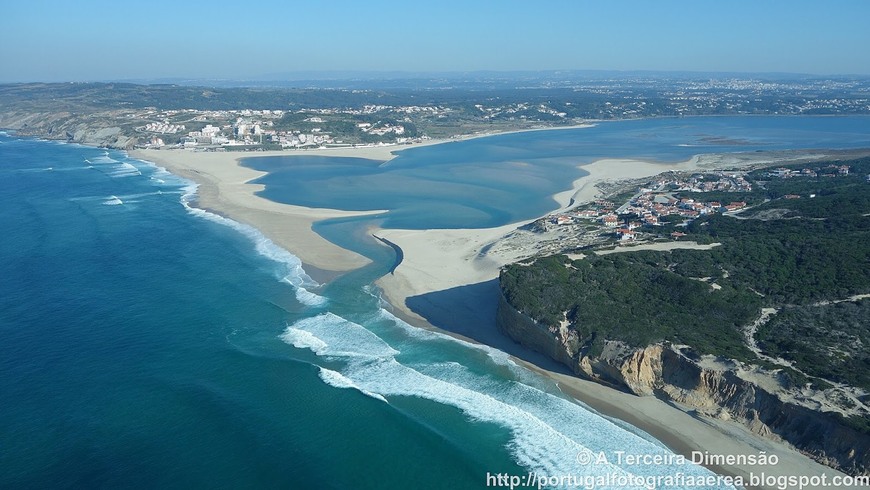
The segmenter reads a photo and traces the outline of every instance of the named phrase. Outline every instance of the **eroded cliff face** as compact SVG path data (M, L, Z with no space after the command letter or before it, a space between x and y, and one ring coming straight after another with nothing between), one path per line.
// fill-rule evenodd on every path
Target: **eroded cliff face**
M92 146L126 149L132 149L138 142L137 138L124 134L122 127L114 126L112 121L100 117L96 114L88 115L78 115L65 112L47 113L6 113L0 112L0 128L15 130L18 135L47 139L67 141Z
M688 348L664 344L651 345L644 348L631 348L619 342L607 340L600 355L591 356L574 331L564 325L549 327L538 323L515 309L501 295L497 319L501 331L524 346L548 355L567 366L578 376L615 386L640 396L654 396L679 403L709 417L740 422L759 435L787 442L817 461L851 474L870 475L870 437L844 424L835 414L814 409L805 388L790 388L756 366L708 356L694 356Z

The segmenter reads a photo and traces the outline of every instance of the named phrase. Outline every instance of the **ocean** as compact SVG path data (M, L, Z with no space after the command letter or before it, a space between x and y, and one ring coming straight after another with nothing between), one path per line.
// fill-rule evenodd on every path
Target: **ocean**
M251 488L485 488L488 474L618 476L669 474L710 475L695 465L579 464L587 454L623 450L638 454L672 454L647 434L604 417L564 396L553 383L516 365L504 353L410 326L391 314L372 284L395 260L389 248L359 243L359 221L319 224L325 236L370 254L376 263L322 286L307 275L298 259L253 229L193 207L196 185L118 151L0 136L0 397L0 488L182 487ZM304 172L282 176L278 161L246 160L248 165L276 170L264 179L268 198L286 202L349 209L392 209L391 214L374 219L387 227L488 226L534 217L556 207L550 196L581 175L573 166L603 156L679 160L696 153L814 147L870 147L870 118L790 118L758 117L635 121L600 124L594 128L512 134L411 150L385 165L362 161L357 175L308 157ZM326 202L316 188L341 189L344 202ZM442 202L437 186L449 188Z

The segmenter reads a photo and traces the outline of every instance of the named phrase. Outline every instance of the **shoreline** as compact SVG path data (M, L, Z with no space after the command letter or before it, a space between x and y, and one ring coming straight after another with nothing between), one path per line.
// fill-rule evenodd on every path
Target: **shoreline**
M278 203L256 195L265 186L251 182L267 173L240 166L240 160L249 155L217 152L191 152L183 150L133 150L128 153L130 157L152 163L165 168L169 172L197 183L196 206L256 228L276 244L298 256L303 264L324 272L321 276L332 276L362 267L370 263L369 259L346 249L341 248L317 234L311 228L313 223L324 219L381 214L384 210L351 212L324 208L314 208ZM276 156L271 152L263 152L260 156Z
M374 215L385 211L353 212L279 204L255 195L264 186L248 183L266 173L240 166L240 159L261 156L293 156L294 152L259 152L253 153L193 152L182 150L133 150L129 156L164 166L168 171L199 183L197 205L253 226L281 246L299 257L303 263L334 275L361 267L370 262L367 258L334 245L312 231L311 225L318 220L344 216ZM688 457L691 451L707 451L717 454L758 454L761 450L776 451L783 460L777 468L764 468L770 474L794 475L828 473L832 475L841 473L817 463L782 444L755 436L739 426L714 426L715 421L699 419L654 397L642 398L569 375L546 369L511 356L515 362L555 382L566 395L594 409L606 417L619 419L652 435L677 453ZM382 277L376 283L396 314L415 326L435 330L465 341L479 343L465 336L439 328L409 308L406 301L411 297L497 279L500 266L526 257L521 254L481 254L481 249L510 233L529 220L495 228L456 230L407 230L377 229L372 232L403 250L404 260L396 266L394 273ZM603 182L647 177L670 170L690 170L710 167L712 163L739 164L740 155L727 154L719 158L694 157L684 162L657 163L626 159L603 159L580 167L589 173L572 182L572 188L552 196L561 209L594 199L601 191L595 186ZM306 150L299 154L393 159L394 152L425 145ZM752 467L727 466L710 468L718 473L735 476L748 474ZM454 139L427 143L436 144L458 140ZM543 128L539 130L557 130L570 128Z

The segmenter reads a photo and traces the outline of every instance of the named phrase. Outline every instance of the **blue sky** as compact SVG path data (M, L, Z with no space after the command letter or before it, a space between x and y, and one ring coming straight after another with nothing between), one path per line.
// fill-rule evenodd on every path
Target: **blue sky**
M30 0L26 2L7 2L0 10L0 81L71 81L110 79L178 77L201 78L241 78L300 71L349 71L608 70L783 72L823 74L870 74L870 32L865 25L870 16L870 1L684 0L453 1L332 0L327 2L283 0L190 2L157 0L137 2L90 0L72 1Z

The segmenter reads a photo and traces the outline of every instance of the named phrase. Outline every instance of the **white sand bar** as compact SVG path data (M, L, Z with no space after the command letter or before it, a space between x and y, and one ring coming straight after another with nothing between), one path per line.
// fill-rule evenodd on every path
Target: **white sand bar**
M248 153L196 152L180 150L136 150L129 153L132 157L154 163L177 175L193 180L199 184L197 205L240 222L253 226L281 247L290 251L305 263L326 271L341 272L352 270L363 266L370 262L367 258L339 247L321 237L311 229L312 223L324 219L381 213L385 211L352 212L329 209L313 208L279 203L254 195L265 186L249 183L267 173L240 166L239 159L252 156ZM381 148L367 148L352 155L364 158L390 156ZM258 152L256 156L288 156L289 152Z

